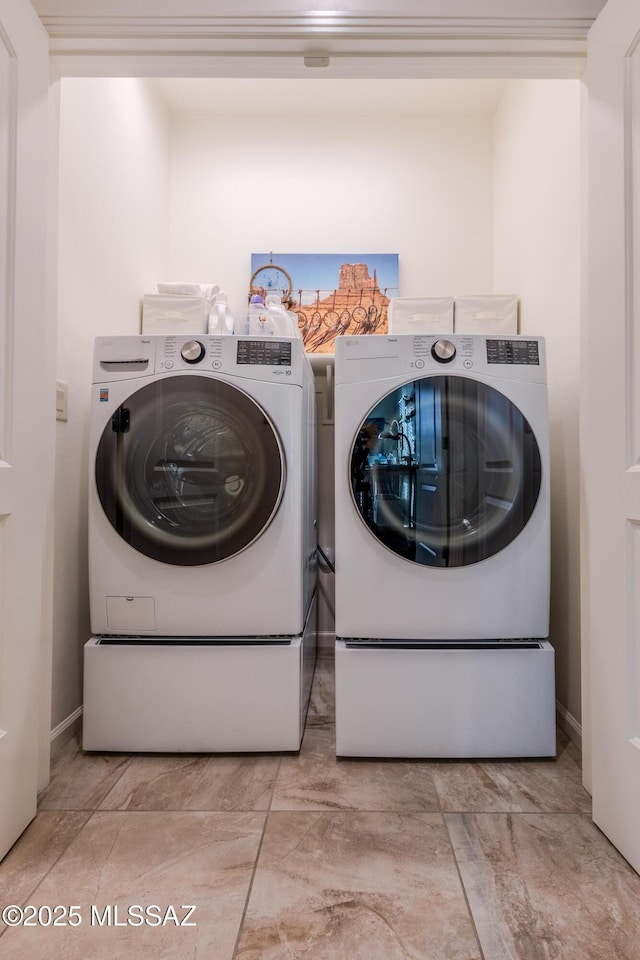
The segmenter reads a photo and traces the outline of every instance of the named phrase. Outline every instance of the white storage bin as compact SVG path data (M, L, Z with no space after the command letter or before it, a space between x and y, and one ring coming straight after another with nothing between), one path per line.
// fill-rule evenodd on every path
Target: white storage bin
M415 334L432 333L436 334L453 332L454 305L453 298L391 298L388 307L388 329L390 334Z
M454 308L454 329L455 333L472 334L491 334L518 335L518 297L514 295L482 295L456 298Z
M143 296L141 334L160 334L164 335L181 334L201 334L207 332L209 316L211 305L209 301L200 297L184 296L172 296L160 294L149 294Z

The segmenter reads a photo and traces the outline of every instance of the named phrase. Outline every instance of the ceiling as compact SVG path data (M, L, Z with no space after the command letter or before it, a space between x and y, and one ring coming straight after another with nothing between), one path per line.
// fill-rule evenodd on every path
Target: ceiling
M465 80L457 79L349 79L311 78L307 79L189 78L153 79L154 85L171 113L207 116L337 117L390 116L397 117L428 116L489 116L494 113L507 81L496 79Z

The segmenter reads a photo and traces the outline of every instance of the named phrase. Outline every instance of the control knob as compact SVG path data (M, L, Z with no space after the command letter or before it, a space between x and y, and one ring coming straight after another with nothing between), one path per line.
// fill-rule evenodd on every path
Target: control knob
M204 345L200 341L194 340L189 340L184 343L181 349L181 355L185 362L191 364L196 364L204 357L205 353Z
M432 358L440 363L449 363L456 357L456 346L452 341L445 339L440 339L435 341L431 349Z

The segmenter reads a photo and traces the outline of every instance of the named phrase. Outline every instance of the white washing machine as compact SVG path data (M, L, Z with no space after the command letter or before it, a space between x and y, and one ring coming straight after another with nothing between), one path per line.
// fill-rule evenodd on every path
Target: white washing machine
M336 341L335 383L336 543L336 700L337 752L342 755L415 756L547 756L555 754L554 650L548 642L550 575L549 444L545 349L542 337L426 336L344 337Z
M315 392L313 375L300 338L202 336L99 337L95 346L91 410L89 510L89 577L92 637L85 649L84 749L188 750L297 749L315 655L316 499L315 458ZM274 720L283 702L291 702L287 736Z

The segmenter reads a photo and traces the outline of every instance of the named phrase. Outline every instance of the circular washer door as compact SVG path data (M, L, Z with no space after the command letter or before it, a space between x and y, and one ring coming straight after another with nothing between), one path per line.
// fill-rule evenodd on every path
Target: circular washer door
M199 565L217 562L235 555L253 543L269 525L280 505L285 483L285 457L274 426L260 406L240 389L212 377L187 375L156 380L137 391L120 406L105 427L97 450L95 472L98 496L109 521L120 536L137 551L156 560L175 565Z
M435 567L457 567L479 562L496 554L519 536L533 513L541 488L542 472L539 446L527 419L502 392L470 378L451 375L426 377L406 383L384 396L368 413L360 425L351 450L350 476L353 501L363 521L380 543L408 561Z

